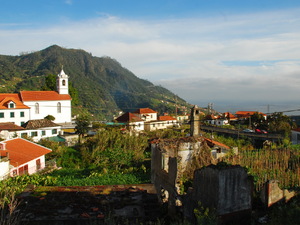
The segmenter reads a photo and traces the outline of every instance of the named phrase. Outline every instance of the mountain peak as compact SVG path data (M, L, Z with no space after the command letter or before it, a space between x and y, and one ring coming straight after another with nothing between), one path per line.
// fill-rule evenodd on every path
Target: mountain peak
M166 112L170 114L175 113L177 107L177 112L181 112L180 106L186 107L190 105L168 90L160 86L155 86L150 82L139 78L130 71L125 68L116 60L109 57L95 57L83 50L79 49L67 49L56 45L52 45L43 50L23 56L14 57L8 56L1 56L0 63L6 65L0 68L0 78L6 81L10 89L6 88L0 87L0 92L17 92L21 90L41 90L45 82L45 77L51 74L55 75L61 70L61 66L64 65L64 71L69 75L69 79L72 84L78 91L79 104L95 116L102 115L113 115L120 111L131 112L139 108L150 108L161 113ZM10 68L4 72L3 68Z

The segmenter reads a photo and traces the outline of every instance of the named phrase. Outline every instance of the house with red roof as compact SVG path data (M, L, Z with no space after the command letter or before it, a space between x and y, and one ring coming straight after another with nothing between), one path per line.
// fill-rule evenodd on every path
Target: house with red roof
M18 125L21 125L30 119L30 107L24 104L21 99L19 94L13 94L7 93L9 94L4 94L0 93L0 122L13 122Z
M148 122L149 121L156 121L157 119L157 112L149 108L140 108L133 112L133 114L134 114L138 117L144 121Z
M127 112L115 119L118 123L125 123L129 130L140 131L144 130L144 123L145 121L140 118L133 113Z
M117 118L116 119L117 122L121 123L125 123L129 126L131 130L140 131L144 130L151 131L159 129L165 129L169 127L178 126L179 124L176 118L173 117L168 115L161 116L157 117L157 112L149 108L140 108L131 113L129 112L125 113Z
M12 122L20 126L25 123L29 120L44 119L46 116L51 115L55 117L54 123L71 123L71 98L69 94L68 87L68 77L62 69L61 71L57 76L57 91L22 91L18 94L4 93L0 94L0 122Z
M27 174L32 174L37 172L45 168L45 155L53 151L50 149L29 141L21 138L15 138L0 142L0 154L1 158L3 157L7 157L9 161L9 174L12 176Z

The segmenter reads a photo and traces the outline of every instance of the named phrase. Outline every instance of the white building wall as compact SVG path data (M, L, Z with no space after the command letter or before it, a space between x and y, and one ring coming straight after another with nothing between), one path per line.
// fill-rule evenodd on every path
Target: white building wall
M30 116L29 120L42 119L44 119L46 116L51 115L55 117L54 123L70 123L71 121L71 101L69 100L64 100L62 101L37 101L39 102L28 101L24 102L24 104L30 107ZM61 103L61 108L60 106L61 111L59 114L58 110L58 103ZM36 108L36 103L40 104L39 105L39 109L38 114Z
M150 113L142 114L134 113L134 115L135 115L141 119L147 122L150 121L156 121L157 119L157 113Z
M144 129L144 122L142 121L138 122L133 122L128 125L130 125L132 130L139 131L143 131Z
M4 117L2 118L0 118L0 123L8 122L12 122L19 126L20 126L24 123L28 121L30 116L30 110L28 109L6 109L4 110L0 110L0 113L4 113ZM14 115L14 117L11 117L11 113L15 114ZM22 118L21 113L24 113L24 115Z
M28 165L28 175L33 174L45 168L45 157L44 155L40 157L30 161L24 164L17 166L19 167L14 167L10 169L10 175L13 176L19 175L19 170L20 168L25 166ZM40 159L40 169L37 169L36 161L38 161L36 160ZM17 171L17 173L14 173L14 171Z
M12 138L17 135L17 137L24 138L24 134L25 135L32 138L34 142L38 142L40 139L44 138L53 137L59 135L61 132L61 127L59 126L60 127L43 128L32 130L25 130L19 131L12 133Z
M9 160L2 160L0 157L0 180L2 180L6 178L9 174Z

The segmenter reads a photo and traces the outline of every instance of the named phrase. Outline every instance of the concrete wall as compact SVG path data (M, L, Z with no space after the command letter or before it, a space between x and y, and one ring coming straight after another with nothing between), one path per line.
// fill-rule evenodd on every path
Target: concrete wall
M226 220L234 223L234 220L238 218L251 218L253 182L252 178L248 176L245 170L239 166L218 166L212 165L195 171L194 178L193 187L188 194L183 202L185 215L188 218L192 218L194 209L200 202L202 207L214 210L221 220Z

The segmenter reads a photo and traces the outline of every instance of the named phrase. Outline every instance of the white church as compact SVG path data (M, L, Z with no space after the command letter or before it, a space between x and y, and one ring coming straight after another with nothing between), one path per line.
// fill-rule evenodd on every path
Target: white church
M57 91L22 91L19 93L0 93L0 123L12 122L17 125L20 126L30 120L35 120L44 119L46 116L51 115L55 118L54 123L61 124L71 123L71 97L69 94L68 86L68 82L69 76L62 70L57 76L56 85L57 83Z

